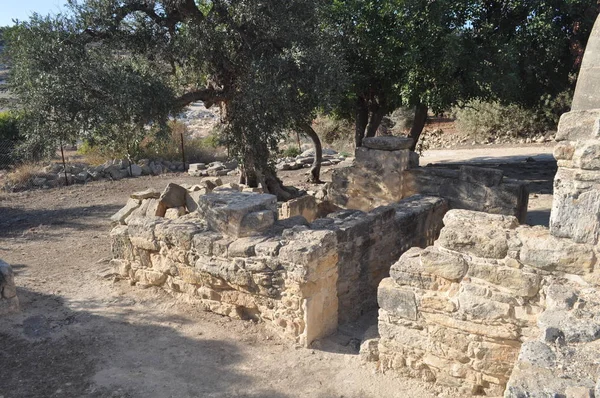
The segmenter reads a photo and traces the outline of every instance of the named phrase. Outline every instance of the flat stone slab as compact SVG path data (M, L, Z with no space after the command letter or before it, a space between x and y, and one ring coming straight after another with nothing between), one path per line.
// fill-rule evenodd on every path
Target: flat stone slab
M368 137L363 139L363 146L367 148L372 149L388 151L392 151L408 149L412 146L413 140L410 138L405 137L385 136L380 137Z
M277 219L277 199L275 195L230 191L225 191L221 192L215 192L201 196L198 200L198 212L207 222L211 229L218 231L233 237L242 237L258 235L271 227Z

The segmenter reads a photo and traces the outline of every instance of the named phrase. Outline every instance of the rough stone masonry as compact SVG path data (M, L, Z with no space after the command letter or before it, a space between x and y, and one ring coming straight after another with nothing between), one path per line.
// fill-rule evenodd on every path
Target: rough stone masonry
M193 186L168 185L162 193L150 190L133 194L126 205L111 218L115 226L111 232L114 268L117 274L142 287L157 286L189 300L200 303L205 309L234 318L262 320L281 335L304 345L336 331L338 324L356 319L366 311L376 309L376 292L379 282L386 277L393 262L409 247L431 244L441 228L441 220L448 207L443 199L418 195L367 213L356 210L342 210L310 223L304 218L314 216L317 205L314 199L301 198L282 206L281 213L290 217L278 220L278 206L275 196L251 192L243 192L244 188L233 184L224 187L219 179L208 178Z
M585 54L571 113L564 114L560 121L555 152L559 167L556 177L550 228L519 226L516 218L462 210L451 210L445 216L443 230L433 246L408 250L391 269L390 276L380 283L378 292L379 312L379 338L365 342L362 349L365 358L377 362L381 370L392 370L454 389L462 395L481 394L494 396L539 398L546 397L600 397L600 266L598 262L600 226L600 95L597 89L600 81L600 17L596 22Z

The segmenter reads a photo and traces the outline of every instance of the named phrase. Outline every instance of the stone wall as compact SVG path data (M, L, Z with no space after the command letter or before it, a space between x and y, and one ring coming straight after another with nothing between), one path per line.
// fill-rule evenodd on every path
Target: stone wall
M442 386L454 388L461 394L501 395L508 383L507 396L513 397L550 395L531 395L546 381L549 387L544 391L565 394L566 388L593 388L597 375L596 366L569 365L565 358L575 358L582 352L589 358L600 355L600 322L594 310L600 306L600 297L595 289L589 289L598 284L597 254L593 245L581 244L551 235L547 228L520 226L514 217L451 209L444 217L444 227L434 245L423 249L414 248L408 251L391 267L390 276L381 282L378 292L380 339L375 347L371 342L371 349L377 349L379 365L382 370L394 370L409 376L422 378ZM552 379L560 378L560 382L532 377L541 365L545 361L553 361L543 374ZM511 377L517 359L523 368Z
M528 203L528 191L526 183L504 178L502 170L465 166L458 170L438 167L432 168L418 166L418 155L408 150L411 140L406 138L394 137L375 137L365 139L362 147L356 149L354 165L334 170L331 183L327 188L327 200L342 208L369 211L379 206L386 205L414 195L426 195L440 197L446 199L451 209L464 209L516 216L522 223L526 218Z
M19 303L17 295L12 267L4 261L0 260L0 315L4 315L10 313L15 312L19 310Z
M442 219L447 209L447 205L442 199L434 197L415 196L387 206L379 207L368 213L356 210L349 210L332 213L325 219L318 220L310 227L329 230L337 234L338 272L337 290L339 305L339 322L344 323L355 320L366 312L377 308L376 294L378 285L382 279L388 276L391 265L408 249L415 246L424 247L433 243L442 226Z
M417 196L366 213L359 211L344 211L333 213L310 224L301 214L316 209L314 197L307 201L300 199L288 205L282 212L293 217L277 220L277 203L274 196L240 191L236 189L219 187L216 180L207 179L194 186L183 187L170 183L163 193L150 190L133 194L126 205L111 218L115 226L111 232L113 261L117 274L142 287L157 286L199 302L205 309L235 318L263 320L280 334L305 345L336 330L338 323L355 319L369 309L376 309L376 293L379 282L388 275L390 267L406 249L415 245L426 246L436 238L447 206L441 198Z
M520 181L504 178L502 170L468 166L461 166L459 170L455 170L447 168L418 168L406 170L403 174L404 195L422 194L442 197L446 199L451 209L462 209L480 211L495 214L513 215L523 223L526 219L529 195L526 184Z

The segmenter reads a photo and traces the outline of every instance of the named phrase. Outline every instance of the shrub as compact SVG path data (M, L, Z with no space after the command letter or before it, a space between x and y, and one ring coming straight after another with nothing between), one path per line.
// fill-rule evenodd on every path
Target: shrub
M281 152L283 157L288 157L293 158L299 156L301 153L300 149L298 147L294 146L290 146Z
M13 112L6 111L4 112L0 112L0 168L4 168L17 162L19 158L17 151L17 147L22 140L18 126L18 116Z
M543 132L549 129L548 123L539 113L533 110L526 109L514 104L508 105L503 105L497 102L470 101L466 106L452 109L456 117L456 123L458 130L471 136L481 138L485 137L503 135L516 136L528 136Z

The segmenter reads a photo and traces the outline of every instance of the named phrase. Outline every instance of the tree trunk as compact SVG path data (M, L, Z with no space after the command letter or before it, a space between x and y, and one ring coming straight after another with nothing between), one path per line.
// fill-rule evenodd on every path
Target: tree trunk
M66 163L64 153L64 145L62 140L61 139L60 145L62 161L63 165L63 169L65 178L65 185L67 186L69 185L67 172L66 169Z
M359 97L357 101L355 113L355 143L356 147L362 146L362 141L365 134L365 130L367 126L369 117L368 109L366 101L362 98Z
M366 137L374 137L386 113L385 109L383 107L379 107L376 111L372 112L369 123L367 127L366 133Z
M414 140L411 147L411 151L415 151L419 138L424 128L427 119L428 109L427 105L420 103L416 106L415 115L412 127L410 133L410 137Z
M311 176L309 182L317 184L322 183L320 179L320 173L322 161L322 145L319 137L312 127L312 126L307 123L300 126L305 134L310 138L313 144L314 152L314 159L311 170Z

